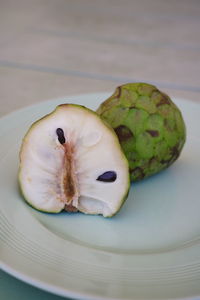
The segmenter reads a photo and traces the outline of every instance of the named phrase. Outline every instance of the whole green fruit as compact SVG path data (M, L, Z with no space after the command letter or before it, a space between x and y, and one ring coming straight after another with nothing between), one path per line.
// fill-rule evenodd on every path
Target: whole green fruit
M124 85L117 87L113 95L103 102L97 110L97 113L114 128L124 152L129 162L129 169L132 181L140 180L158 172L168 167L178 158L180 154L186 139L186 127L181 113L179 109L173 102L168 95L158 90L155 86L145 83L129 83Z

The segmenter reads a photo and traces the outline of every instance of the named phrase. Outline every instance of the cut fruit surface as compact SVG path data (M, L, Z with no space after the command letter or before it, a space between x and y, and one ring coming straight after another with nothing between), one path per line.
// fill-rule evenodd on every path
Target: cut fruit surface
M33 124L25 136L21 147L20 156L19 181L22 192L27 202L38 210L49 212L59 212L64 209L71 212L80 211L90 214L101 214L106 217L114 215L120 208L127 196L130 184L128 168L128 163L122 151L115 132L106 124L102 121L98 115L90 110L82 106L71 104L64 104L58 106L52 113L39 120Z

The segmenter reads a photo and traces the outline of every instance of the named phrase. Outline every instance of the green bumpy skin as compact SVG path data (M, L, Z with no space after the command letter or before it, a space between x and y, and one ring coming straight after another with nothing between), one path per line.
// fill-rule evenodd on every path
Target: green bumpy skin
M117 135L123 150L129 162L129 166L131 181L137 181L159 172L168 167L178 158L185 143L186 139L186 127L181 113L179 109L173 102L168 95L158 90L155 86L145 83L130 83L118 87L115 91L113 95L103 102L97 110L98 114L113 127Z

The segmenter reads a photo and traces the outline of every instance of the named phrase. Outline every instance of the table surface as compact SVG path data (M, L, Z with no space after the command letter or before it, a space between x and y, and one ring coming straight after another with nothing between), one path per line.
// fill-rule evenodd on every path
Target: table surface
M49 99L78 94L98 92L113 92L116 86L129 82L139 81L152 83L172 97L185 98L192 101L200 101L200 0L139 0L43 0L0 0L0 116L25 106ZM3 272L0 272L0 298L8 300L17 299L40 299L57 300L63 298L39 290L24 283Z

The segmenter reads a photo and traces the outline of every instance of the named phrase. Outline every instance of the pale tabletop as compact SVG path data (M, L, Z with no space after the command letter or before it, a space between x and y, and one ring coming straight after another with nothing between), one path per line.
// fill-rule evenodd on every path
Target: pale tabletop
M102 92L113 92L116 86L129 82L139 81L152 83L172 97L186 98L190 101L200 101L200 0L139 0L17 0L0 0L0 116L28 105L55 98L85 93ZM9 300L14 299L46 299L51 300L61 299L61 297L52 295L30 286L2 272L0 276L0 298Z

